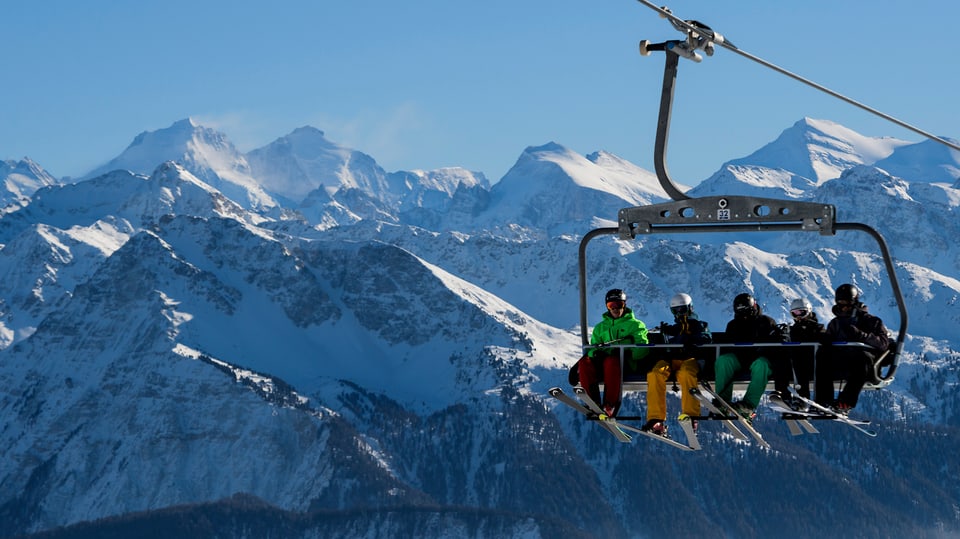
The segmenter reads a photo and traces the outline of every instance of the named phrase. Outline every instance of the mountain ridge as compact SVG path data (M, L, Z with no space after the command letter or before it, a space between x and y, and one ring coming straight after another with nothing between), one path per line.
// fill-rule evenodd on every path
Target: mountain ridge
M800 536L888 534L922 536L960 528L949 500L960 499L951 483L930 480L931 461L947 478L960 472L948 456L960 413L956 325L960 319L955 213L960 197L948 182L913 181L892 176L856 152L875 139L833 137L851 165L836 178L815 182L797 171L751 164L695 190L791 192L798 199L836 203L841 220L863 220L889 237L913 321L898 376L889 390L865 394L856 412L872 419L882 434L873 440L826 421L817 437L791 437L775 414L762 410L755 423L775 450L732 443L708 421L702 427L703 452L682 456L651 441L622 445L546 395L547 387L566 384L568 367L580 356L576 258L581 236L593 226L614 226L619 208L665 201L654 175L604 151L581 155L557 143L528 147L504 178L490 186L481 175L461 169L378 173L375 183L313 187L301 204L278 196L276 206L241 203L194 172L191 163L160 161L145 173L114 171L75 183L39 187L29 200L0 212L0 274L11 287L0 291L0 410L9 420L0 431L9 459L0 463L0 536L19 535L130 513L215 501L242 492L296 515L323 509L341 517L364 507L491 511L503 516L494 529L545 537L558 528L565 534L627 537L640 528L659 535L675 529L674 507L685 506L687 531L742 536L779 533L787 526ZM829 319L833 287L856 281L872 311L896 328L898 315L871 238L773 235L621 240L605 238L591 244L587 266L588 322L595 322L608 287L627 289L631 307L651 328L668 316L667 299L678 290L692 293L700 316L718 331L729 318L733 293L753 292L769 315L784 321L791 298L807 295L822 319ZM742 519L716 507L733 480L757 495L743 499ZM373 536L402 525L429 527L430 515L373 524ZM848 520L808 519L852 498ZM842 135L846 130L807 119L794 128ZM634 478L661 469L657 490ZM641 396L629 394L623 410L644 410ZM198 125L174 124L193 135ZM301 127L305 139L323 132ZM557 528L530 526L530 518ZM795 507L795 518L776 508Z

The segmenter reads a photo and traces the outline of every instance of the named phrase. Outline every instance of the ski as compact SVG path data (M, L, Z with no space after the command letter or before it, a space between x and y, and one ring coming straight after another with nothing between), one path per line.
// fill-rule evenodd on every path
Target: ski
M780 399L775 397L769 399L772 408L783 413L796 418L805 418L813 420L841 420L844 422L859 426L866 426L871 424L871 420L863 420L855 419L840 415L810 399L796 395L797 399L807 404L808 409L804 410L798 410L792 408Z
M810 419L827 419L848 425L857 430L871 437L877 437L877 432L866 427L871 424L869 420L858 420L836 413L828 408L821 405L810 399L794 394L794 397L799 399L810 407L807 412L793 412Z
M621 441L628 442L633 438L625 431L635 432L662 442L682 450L691 451L700 449L699 444L695 447L689 446L668 438L663 437L620 422L613 418L607 418L582 388L574 387L575 392L585 401L579 401L564 393L560 387L554 387L549 390L550 395L586 416L589 420L596 421ZM605 419L600 419L602 414ZM611 428L616 429L616 433Z
M608 417L596 402L588 395L586 390L579 386L575 386L574 391L578 397L591 413L594 419L596 419L602 427L609 431L611 434L622 442L630 442L632 437L623 430L614 418Z
M702 391L697 388L692 389L691 392L697 389L699 394L697 398L701 400L708 408L716 409L717 408L713 403L714 399L719 402L725 412L720 415L726 416L733 415L739 423L739 427L749 432L756 442L761 446L765 448L770 448L769 443L764 440L762 436L752 425L750 421L739 413L728 403L721 398L709 387L705 383L701 382L700 386Z
M747 442L748 437L739 429L734 421L736 419L734 416L723 413L712 403L710 398L705 395L697 388L691 388L690 393L701 401L702 406L708 410L714 417L709 419L720 419L734 437Z
M789 431L792 436L796 436L803 435L806 431L814 435L820 432L808 422L810 421L786 417L782 417L782 418L787 426Z
M584 415L591 420L597 421L603 428L609 432L621 442L630 442L632 438L627 433L622 431L616 424L608 424L610 420L601 420L600 415L589 408L579 401L564 393L562 389L558 387L549 388L549 394L561 402Z
M578 396L593 413L598 417L603 417L606 419L601 419L602 424L616 428L626 436L625 430L637 433L682 450L691 451L700 449L698 442L695 448L693 445L687 445L675 440L620 422L613 418L606 417L596 402L595 403L582 387L576 386L574 389Z
M622 423L617 423L619 428L628 430L645 436L679 449L687 451L694 451L702 449L696 439L695 435L691 437L688 433L688 440L692 441L691 445L687 445L667 437L661 436L649 431L645 431L636 427Z
M701 446L697 437L694 427L694 422L696 419L682 413L678 418L678 422L683 430L689 446L690 447L695 450L701 450Z
M564 393L562 389L558 387L549 388L549 394L561 402L583 414L589 417L594 415L588 408L575 399Z
M782 418L786 423L791 435L796 436L804 434L804 432L812 434L818 434L819 432L810 422L805 415L799 414L782 399L779 394L775 393L768 394L768 404L770 408L780 413Z

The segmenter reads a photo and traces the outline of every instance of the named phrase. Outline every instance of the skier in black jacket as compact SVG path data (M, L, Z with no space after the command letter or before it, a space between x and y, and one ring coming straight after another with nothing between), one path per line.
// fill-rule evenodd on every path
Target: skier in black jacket
M765 390L772 371L768 357L772 351L756 348L739 348L718 356L715 365L715 386L718 395L733 406L739 413L749 420L753 418L754 412ZM780 343L783 339L775 321L770 317L763 314L754 297L746 292L735 297L733 305L735 318L728 322L724 336L730 342L761 343ZM743 399L731 403L734 377L740 370L749 370L751 378Z
M833 311L835 317L828 325L826 331L826 340L831 341L859 342L867 344L870 348L856 347L840 347L827 344L821 347L816 358L816 382L815 399L818 404L831 407L835 412L845 415L856 406L860 392L866 380L868 369L872 369L875 359L888 348L890 342L888 332L881 319L868 313L867 308L860 300L860 290L853 284L844 284L836 289ZM833 378L843 373L846 377L846 383L834 401Z

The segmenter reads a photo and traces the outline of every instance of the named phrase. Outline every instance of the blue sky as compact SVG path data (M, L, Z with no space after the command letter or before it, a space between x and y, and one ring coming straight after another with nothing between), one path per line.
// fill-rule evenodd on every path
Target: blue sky
M388 171L463 166L498 181L526 147L556 142L583 154L605 149L650 170L663 67L663 54L641 57L636 48L640 39L661 41L681 36L652 10L633 0L409 0L219 1L145 0L138 2L48 0L4 5L0 110L0 159L32 158L56 176L80 176L119 154L139 132L163 128L187 116L224 132L242 152L252 150L307 124L320 129L333 141L370 154ZM667 4L679 17L704 21L742 49L932 133L960 140L955 30L960 4L947 1L861 1L677 0ZM804 116L835 121L866 135L921 141L921 137L724 50L700 64L681 62L668 157L670 171L678 182L694 185L718 169L723 162L750 154Z

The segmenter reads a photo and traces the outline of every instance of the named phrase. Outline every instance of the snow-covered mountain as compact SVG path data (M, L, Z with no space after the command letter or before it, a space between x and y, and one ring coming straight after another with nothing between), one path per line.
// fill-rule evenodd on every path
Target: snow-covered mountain
M924 183L935 183L940 182L954 184L960 179L960 153L935 141L927 140L919 143L900 147L889 156L874 163L876 167L880 168L892 175L911 182ZM957 145L958 141L951 139L947 139Z
M57 180L37 164L28 158L18 161L8 160L0 161L0 181L2 181L2 189L0 189L0 212L4 211L4 208L29 202L31 196L39 189L43 187L58 184Z
M312 190L323 188L329 196L343 188L356 188L377 196L390 194L385 171L367 154L338 145L326 139L323 132L305 125L263 147L249 152L246 157L253 172L265 189L295 204L303 201Z
M502 229L515 225L546 231L553 235L584 230L598 218L615 222L619 208L667 200L656 178L653 174L606 152L597 152L587 156L582 156L559 144L552 142L541 146L526 148L515 164L490 191L490 204L477 221L485 228Z
M727 162L720 169L691 192L690 196L706 196L733 192L745 195L775 197L802 198L825 182L839 177L843 171L855 166L872 164L891 155L899 148L909 146L908 142L888 137L878 138L864 136L834 122L805 118L782 132L778 138L750 155Z
M90 530L168 522L170 511L223 523L218 531L239 536L269 521L292 537L312 537L331 529L356 531L353 536L557 537L662 535L674 530L679 506L687 533L735 536L776 535L912 536L957 533L959 494L952 482L932 479L960 474L952 443L960 423L958 338L960 253L955 243L960 192L950 182L896 177L890 164L928 155L918 170L948 170L952 153L908 153L904 142L864 137L828 121L804 119L752 157L734 161L691 192L781 195L836 204L840 220L864 222L881 231L891 246L910 313L908 346L892 389L865 394L856 412L873 418L880 435L873 440L837 424L818 425L820 436L791 437L779 419L765 410L756 423L774 450L736 443L713 424L702 425L704 451L690 456L642 439L624 446L545 395L547 387L566 384L567 368L578 358L577 253L581 236L594 226L613 226L620 208L666 200L653 174L605 151L582 155L555 143L525 149L512 169L492 188L482 175L461 169L385 172L366 155L341 147L308 126L244 156L224 136L188 121L139 137L105 172L74 183L44 185L0 216L0 431L0 538L105 518ZM723 330L734 294L749 290L778 321L793 297L808 296L821 318L828 319L833 287L856 281L874 313L895 330L901 322L872 239L844 231L834 236L722 235L716 238L646 237L628 243L609 238L592 242L588 255L590 322L600 313L605 289L625 288L635 313L652 327L668 317L667 299L678 290L691 293L701 317ZM231 170L256 183L240 190L221 173ZM737 486L738 519L718 500L727 499ZM632 394L623 409L640 414L645 405ZM266 193L276 205L251 203L251 193ZM644 479L655 469L657 489ZM844 518L830 518L842 502Z
M223 134L200 125L191 118L175 122L168 128L144 132L138 135L120 155L82 177L81 180L94 178L116 170L125 170L148 176L161 163L168 161L177 162L197 177L243 207L267 211L277 206L277 202L268 194L258 180L251 176L250 167L245 158Z
M872 163L889 156L898 148L910 144L905 141L887 137L879 138L867 137L834 122L804 118L782 133L777 139L744 158L732 160L729 164L763 166L768 168L788 170L812 180L818 184L839 177L842 172L852 166Z

